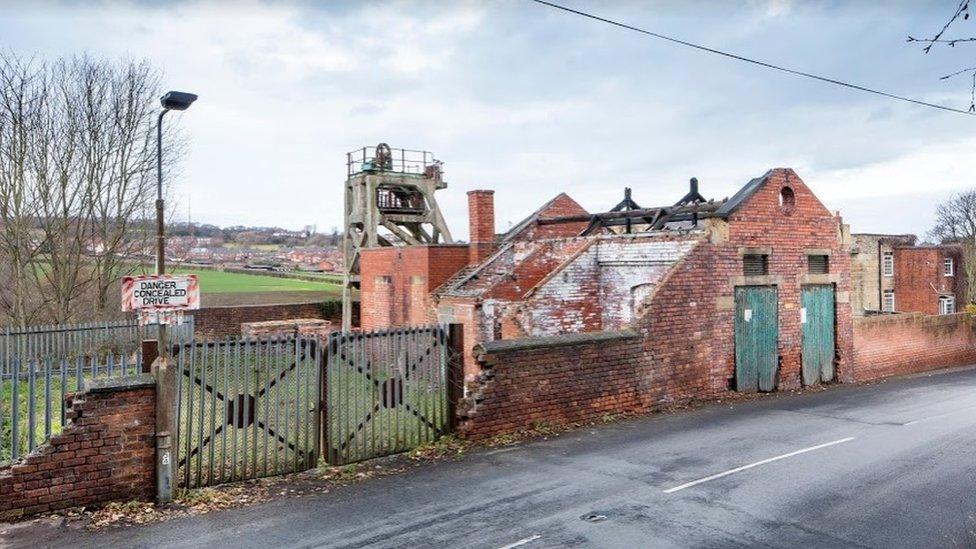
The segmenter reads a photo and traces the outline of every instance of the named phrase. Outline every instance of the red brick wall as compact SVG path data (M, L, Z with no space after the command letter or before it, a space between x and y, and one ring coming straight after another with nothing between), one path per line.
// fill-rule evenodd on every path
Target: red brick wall
M469 221L469 239L470 243L469 258L469 263L473 265L479 263L485 258L489 256L495 248L495 228L493 190L472 190L467 193L468 199Z
M976 364L976 325L972 316L965 313L950 315L924 315L916 313L858 318L854 320L854 376L857 381L866 381L889 376L906 374L954 366Z
M631 332L598 332L514 341L501 341L484 343L484 352L480 357L483 367L477 391L467 398L461 409L462 421L459 430L466 437L477 439L532 426L537 423L562 424L583 421L597 421L605 415L632 412L640 409L642 383L640 355L641 339Z
M0 520L10 520L24 516L77 506L99 504L114 500L151 500L155 495L154 472L155 384L149 375L93 382L87 391L74 397L68 416L72 421L57 435L17 463L0 468Z
M528 226L515 236L514 240L530 240L571 237L578 236L588 225L589 221L572 221L570 222L544 224L536 222ZM561 193L546 207L540 211L537 219L548 219L565 216L588 215L587 211L565 193Z
M807 277L807 250L829 250L830 277L836 292L836 341L839 357L837 374L841 380L851 380L851 362L850 257L841 240L841 220L826 209L792 170L777 169L768 173L768 182L729 217L726 236L719 230L684 257L655 290L645 316L637 322L654 362L648 405L715 397L727 391L730 378L734 378L734 289L736 285L776 283L779 301L779 353L781 357L779 389L800 387L801 356L800 321L800 291L803 283L817 280ZM743 278L742 254L746 248L765 248L770 252L768 277L764 279ZM788 184L795 193L795 207L787 214L779 205L780 188Z
M430 317L430 293L468 263L468 247L463 245L437 245L375 248L362 251L360 260L361 282L360 298L361 316L360 325L365 331L393 326L425 324Z
M195 335L199 338L220 338L229 336L236 337L241 334L241 323L287 320L298 318L309 318L331 320L337 324L341 323L341 308L335 307L337 314L330 318L323 314L323 308L321 303L299 303L295 304L219 307L207 307L194 312Z
M897 312L916 312L935 315L939 314L939 293L948 293L956 295L956 306L961 309L965 302L961 291L962 271L962 263L961 250L957 247L940 246L936 247L913 247L895 248L894 253L894 282L895 304ZM947 257L953 258L955 276L947 277L943 275L943 260Z

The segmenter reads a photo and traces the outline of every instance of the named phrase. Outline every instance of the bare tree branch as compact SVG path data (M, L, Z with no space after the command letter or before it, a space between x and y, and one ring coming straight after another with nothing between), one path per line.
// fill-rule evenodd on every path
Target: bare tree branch
M969 0L961 0L955 11L939 32L931 38L916 38L908 35L907 43L919 42L928 44L922 50L925 54L929 53L934 45L939 44L943 44L949 47L955 47L958 43L976 42L976 37L949 39L944 39L943 36L950 26L961 18L964 21L969 19L970 15L969 8ZM948 75L939 78L942 80L947 80L960 75L970 72L974 72L971 88L971 100L969 108L969 112L976 112L976 71L976 67L964 69Z

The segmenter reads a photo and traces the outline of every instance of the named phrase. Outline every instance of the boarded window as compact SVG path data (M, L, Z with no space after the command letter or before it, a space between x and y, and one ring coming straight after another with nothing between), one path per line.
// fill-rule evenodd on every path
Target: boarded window
M762 254L747 254L743 256L743 274L746 276L756 276L768 274L768 255Z
M808 274L828 274L829 270L829 257L826 255L813 254L815 255L808 255Z

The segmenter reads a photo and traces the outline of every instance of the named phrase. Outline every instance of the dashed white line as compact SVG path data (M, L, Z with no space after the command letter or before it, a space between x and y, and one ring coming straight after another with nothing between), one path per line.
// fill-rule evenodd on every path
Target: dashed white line
M674 487L664 490L664 493L670 494L703 483L730 475L759 466L808 452L855 440L854 436L845 438L805 448L745 465Z
M525 545L534 541L541 538L541 535L536 534L532 536L528 537L507 545L503 546L497 549L511 549Z

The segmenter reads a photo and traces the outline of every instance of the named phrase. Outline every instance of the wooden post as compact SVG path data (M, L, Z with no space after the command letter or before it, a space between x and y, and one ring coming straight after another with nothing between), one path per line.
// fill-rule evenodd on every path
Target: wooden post
M151 373L151 368L153 363L159 355L158 350L158 340L143 340L141 344L142 355L141 372L144 373Z
M457 412L460 401L464 395L464 347L463 324L453 323L448 326L448 353L447 376L448 385L447 389L448 407L448 432L454 432L458 424Z

